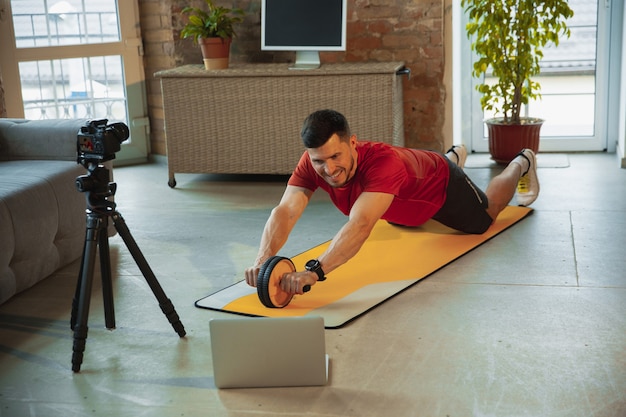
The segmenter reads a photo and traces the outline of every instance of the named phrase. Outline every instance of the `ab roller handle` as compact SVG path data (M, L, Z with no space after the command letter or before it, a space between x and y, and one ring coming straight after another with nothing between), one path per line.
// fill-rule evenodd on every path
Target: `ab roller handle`
M294 264L289 258L278 256L274 256L267 259L260 268L257 280L257 293L260 300L263 305L269 308L282 308L288 305L294 295L283 291L280 287L280 281L284 274L297 271ZM307 292L311 290L311 285L305 285L302 292ZM326 278L318 280L322 281Z

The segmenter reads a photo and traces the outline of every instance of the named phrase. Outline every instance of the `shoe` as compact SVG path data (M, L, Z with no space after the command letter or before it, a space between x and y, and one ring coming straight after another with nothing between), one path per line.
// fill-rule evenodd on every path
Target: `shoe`
M523 206L528 206L536 200L539 194L540 188L537 172L536 156L532 150L528 149L523 149L517 156L516 158L521 157L525 158L529 162L529 167L525 173L522 176L518 182L516 194L518 205Z
M463 145L454 145L446 152L446 156L450 159L449 153L453 154L456 158L456 161L452 160L454 162L461 168L464 168L467 156L467 151L465 146Z

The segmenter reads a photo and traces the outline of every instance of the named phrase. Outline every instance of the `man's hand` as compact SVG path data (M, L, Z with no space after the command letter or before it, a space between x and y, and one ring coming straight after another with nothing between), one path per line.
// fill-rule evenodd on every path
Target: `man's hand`
M288 273L284 274L280 281L280 286L283 291L293 294L304 294L303 288L307 285L312 286L318 281L318 277L316 273L307 271ZM260 269L260 266L254 266L246 269L245 272L245 279L247 284L253 287L257 287L257 282Z
M257 286L257 282L258 276L260 269L260 265L255 265L257 266L250 267L245 270L245 279L248 285L255 287Z
M307 285L312 286L316 284L318 280L318 276L315 272L307 271L300 271L302 272L285 273L281 279L280 284L281 289L286 292L292 294L304 294L303 288Z

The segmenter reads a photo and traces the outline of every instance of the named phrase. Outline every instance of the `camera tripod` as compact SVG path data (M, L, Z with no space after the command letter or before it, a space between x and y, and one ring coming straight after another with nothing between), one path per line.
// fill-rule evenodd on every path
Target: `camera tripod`
M72 370L79 373L83 358L88 330L88 318L97 247L99 252L106 329L115 329L115 321L108 236L107 231L110 217L113 221L115 228L123 240L159 303L161 309L179 336L184 337L186 333L170 299L166 295L131 234L122 216L116 210L116 204L107 199L115 194L117 184L109 182L109 170L97 162L84 160L79 160L88 170L88 175L80 176L75 180L78 191L86 193L87 206L86 213L86 233L80 270L75 294L72 305L71 328L74 332L73 341Z

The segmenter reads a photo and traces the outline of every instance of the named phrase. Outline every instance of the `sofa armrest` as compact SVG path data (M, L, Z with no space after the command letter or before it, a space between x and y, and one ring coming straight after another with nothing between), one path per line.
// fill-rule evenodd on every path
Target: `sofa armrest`
M40 120L10 119L0 119L0 159L5 160L62 160L75 161L77 156L77 134L82 126L86 124L89 119L62 119Z

